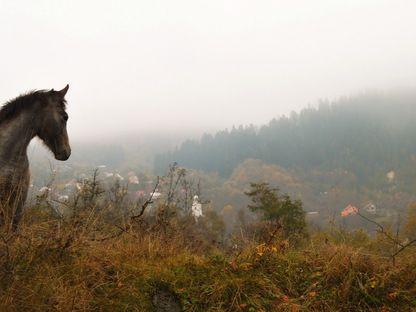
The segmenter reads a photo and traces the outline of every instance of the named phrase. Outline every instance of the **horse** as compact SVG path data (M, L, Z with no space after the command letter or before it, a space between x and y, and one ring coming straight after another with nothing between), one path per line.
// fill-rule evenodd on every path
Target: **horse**
M29 164L27 153L27 148L30 142L34 137L38 137L54 155L55 159L65 161L70 157L71 151L66 126L68 118L65 96L69 88L68 84L61 90L37 90L19 96L4 104L0 110L0 224L15 231L22 216L23 209L27 196L30 181Z

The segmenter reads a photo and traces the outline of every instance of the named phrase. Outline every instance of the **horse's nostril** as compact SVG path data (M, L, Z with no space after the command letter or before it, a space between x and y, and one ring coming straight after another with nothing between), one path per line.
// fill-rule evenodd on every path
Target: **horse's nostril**
M62 151L64 152L60 152L55 155L55 158L58 160L64 161L68 159L70 157L71 153L71 151Z

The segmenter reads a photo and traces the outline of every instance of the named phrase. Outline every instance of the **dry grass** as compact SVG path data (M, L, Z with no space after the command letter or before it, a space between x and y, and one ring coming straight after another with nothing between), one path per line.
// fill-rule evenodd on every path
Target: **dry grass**
M223 223L214 212L207 213L204 219L197 224L185 214L175 213L174 205L162 205L153 213L134 218L128 217L134 213L117 187L110 197L105 198L95 178L65 206L70 210L64 216L56 213L49 201L40 198L34 206L28 209L17 233L0 228L0 311L156 311L151 297L163 286L177 295L185 311L416 311L416 247L411 247L402 252L393 265L383 252L383 243L376 238L372 240L362 232L350 233L315 233L295 247L274 232L268 223L263 229L260 224L251 224L245 230L240 228L229 242L223 238ZM250 235L254 231L262 235Z
M179 296L186 311L410 311L416 309L416 265L415 249L410 249L402 254L394 267L389 260L377 255L367 254L363 248L350 246L344 243L331 243L315 236L302 247L291 248L283 241L276 240L270 243L249 242L238 251L230 251L215 244L195 244L195 240L202 240L194 232L190 238L191 226L185 230L172 225L169 231L143 231L133 227L114 237L109 236L110 227L106 228L96 217L91 224L81 224L75 220L64 222L33 210L28 214L18 233L3 233L0 251L0 304L3 311L153 311L151 296L160 283L168 285ZM96 240L98 236L109 239Z

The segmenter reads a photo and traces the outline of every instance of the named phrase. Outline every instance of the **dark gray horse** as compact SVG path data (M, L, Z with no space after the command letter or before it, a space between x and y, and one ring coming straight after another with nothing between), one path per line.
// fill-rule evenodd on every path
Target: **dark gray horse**
M53 90L47 91L34 91L18 97L6 103L0 110L0 224L15 229L21 217L28 190L30 177L29 172L29 165L27 155L27 146L34 137L38 136L53 153L57 160L67 160L71 153L66 126L68 116L65 111L66 105L65 96L68 90L68 84L64 89L57 91Z

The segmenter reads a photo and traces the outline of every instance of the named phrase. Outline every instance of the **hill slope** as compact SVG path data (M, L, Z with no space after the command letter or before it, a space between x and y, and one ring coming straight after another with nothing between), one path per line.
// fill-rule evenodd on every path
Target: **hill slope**
M404 190L413 190L416 172L413 168L416 161L416 126L414 122L416 115L415 105L416 101L416 93L396 93L387 94L373 93L341 99L332 103L323 100L317 108L307 108L298 113L292 113L290 117L283 117L271 120L268 124L259 128L249 125L218 132L214 135L206 134L198 141L189 139L174 151L158 155L155 160L155 171L163 171L170 162L177 162L182 166L208 172L215 171L225 177L230 176L235 168L245 159L254 158L289 169L307 170L316 169L327 171L338 169L346 170L357 176L357 184L372 188L381 188L385 182L386 173L392 170L400 177L396 186Z

